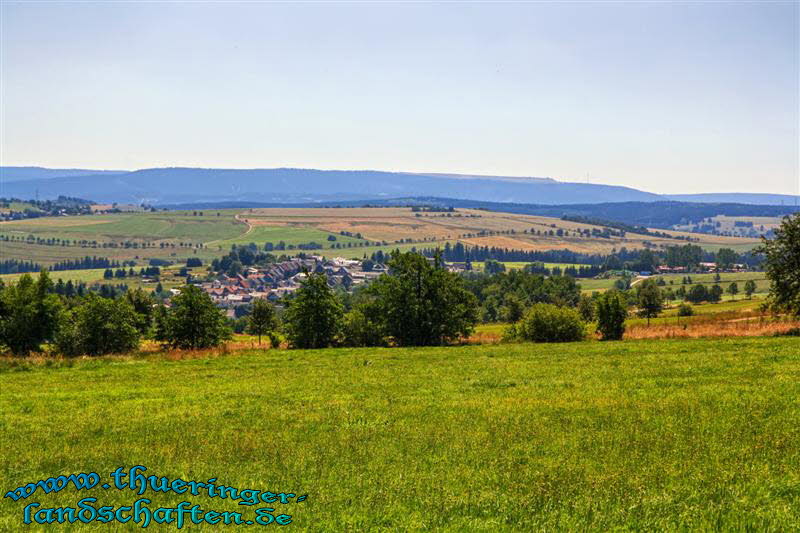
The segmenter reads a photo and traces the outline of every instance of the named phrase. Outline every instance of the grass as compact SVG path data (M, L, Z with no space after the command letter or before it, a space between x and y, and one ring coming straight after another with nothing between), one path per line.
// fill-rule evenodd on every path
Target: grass
M0 249L4 258L31 259L46 264L90 253L102 254L114 259L126 259L140 254L143 258L166 257L187 257L184 250L161 249L158 245L179 243L204 244L207 248L199 251L198 256L207 259L226 253L231 245L282 241L295 245L313 241L323 244L325 253L350 257L361 257L377 251L444 246L446 242L527 250L569 250L588 253L607 253L623 247L631 249L644 247L647 241L652 245L679 245L685 242L631 234L624 238L583 237L575 234L576 230L593 228L593 226L551 218L464 209L459 209L449 217L430 212L418 217L408 208L313 208L309 209L277 208L272 209L136 212L63 217L46 217L0 223L0 235L19 237L33 236L43 239L62 239L119 244L125 241L156 243L157 247L143 250L49 246L21 243L4 243ZM701 239L698 244L708 249L725 246L743 250L752 248L758 240L705 235L694 235ZM388 245L332 249L327 237L335 234L339 243L387 242ZM532 229L545 232L563 230L564 236L534 235L524 232ZM340 231L363 235L363 239L341 236ZM412 243L395 243L410 238Z
M170 212L98 215L68 217L46 217L21 221L5 222L0 225L0 229L4 234L33 235L45 238L54 237L72 239L85 239L102 241L126 239L155 240L171 239L203 242L213 239L231 238L246 231L246 226L233 218L234 212L230 211L225 217L207 216L200 217Z
M83 282L89 284L94 282L117 283L122 283L127 282L128 278L117 280L116 279L108 280L104 280L104 273L106 269L101 268L99 269L87 269L60 271L50 272L50 277L54 282L61 278L65 282L69 280L76 282ZM23 274L17 273L13 274L6 274L0 275L0 278L6 283L13 282L17 282ZM37 272L28 273L35 278L39 275ZM138 268L135 268L136 272L138 272ZM127 272L128 267L124 268Z
M720 281L714 281L715 274L688 274L692 281L692 284L682 284L682 280L688 275L686 274L668 274L651 276L654 280L663 279L666 284L660 288L665 289L671 289L676 292L679 287L683 287L688 291L694 285L701 284L709 287L718 283L723 289L727 289L731 282L737 282L739 290L737 298L741 298L744 291L745 281L752 280L756 282L756 294L763 294L769 291L769 283L764 272L743 272L720 273ZM612 288L619 277L613 277L602 279L590 279L582 278L577 280L583 292L590 293L595 291L602 292Z
M97 471L105 475L120 466L145 465L152 474L205 481L213 476L226 485L309 495L306 503L281 506L297 529L318 531L415 530L792 530L800 518L800 338L753 338L717 340L481 346L419 349L349 349L314 351L251 351L233 355L180 359L161 356L103 358L32 363L16 360L0 360L0 458L0 478L7 489L61 473ZM67 491L33 498L46 507L71 505L84 496L97 496L101 505L127 505L139 497L125 490ZM187 499L207 509L238 511L252 518L253 510L219 498L170 496L147 492L155 507ZM20 531L23 502L0 499L0 530ZM193 529L217 532L218 526ZM72 530L93 529L76 523Z
M210 242L209 246L221 246L226 252L233 244L244 245L255 243L261 250L266 242L271 242L276 245L282 240L288 245L295 245L314 242L322 245L326 254L342 251L344 252L352 249L330 249L331 244L338 243L357 243L364 242L363 240L319 230L313 228L276 226L253 226L250 231L229 239ZM337 239L332 242L327 239L332 235Z

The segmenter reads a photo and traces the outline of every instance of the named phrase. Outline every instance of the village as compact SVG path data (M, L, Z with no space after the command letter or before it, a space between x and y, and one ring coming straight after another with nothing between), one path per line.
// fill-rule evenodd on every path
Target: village
M248 267L240 274L233 276L222 275L217 279L200 283L199 287L220 307L225 308L232 312L237 306L248 304L257 299L264 299L275 302L296 291L309 274L324 274L330 287L348 291L377 277L386 272L387 268L384 264L375 264L370 261L355 260L338 257L330 259L315 255L298 257L260 267Z

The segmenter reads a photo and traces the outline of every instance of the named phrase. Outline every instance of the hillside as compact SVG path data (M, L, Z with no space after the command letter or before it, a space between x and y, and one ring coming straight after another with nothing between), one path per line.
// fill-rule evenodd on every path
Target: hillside
M22 167L0 166L0 187L3 184L16 181L49 179L53 178L100 175L108 176L112 175L123 174L129 171L115 170L66 169L57 169L38 167Z
M142 496L151 500L153 509L186 500L207 510L234 511L251 520L259 507L272 507L292 516L292 527L302 531L521 531L724 530L790 531L800 522L800 456L799 352L797 338L770 338L601 342L554 345L531 344L404 349L334 349L310 351L248 351L226 355L208 353L51 360L44 364L18 359L0 360L0 457L14 457L0 464L0 476L7 490L54 475L98 471L108 483L114 469L141 464L152 475L203 481L214 478L219 485L308 496L304 503L245 506L234 500L200 495L96 489L77 491L70 486L57 494L40 493L24 501L0 500L0 531L19 531L25 505L35 500L44 508L76 504L83 497L99 498L97 505L127 506ZM75 531L96 531L97 525L77 523L67 527ZM220 531L221 526L199 525L191 531Z
M378 250L435 248L459 242L467 246L483 246L532 251L565 250L590 254L608 254L623 247L631 249L685 244L687 238L709 250L725 246L741 252L749 251L759 239L669 232L675 238L629 233L623 236L610 234L601 226L538 216L468 209L420 212L408 207L390 208L295 208L168 211L39 218L0 222L0 255L5 259L17 259L50 265L59 261L95 255L120 260L142 260L151 258L184 259L195 256L205 260L224 255L233 244L255 243L262 248L266 242L276 243L283 241L288 245L318 243L322 253L358 258Z
M673 200L684 202L717 203L733 203L763 205L790 205L797 206L800 200L800 196L796 195L753 193L702 193L700 194L682 194L664 195L664 197Z
M6 180L2 187L2 195L20 198L33 198L38 190L40 196L54 197L60 195L86 197L98 202L140 203L159 204L210 201L315 202L415 196L435 196L504 202L519 201L551 204L614 201L651 201L660 199L657 195L621 186L560 182L548 179L488 176L427 174L395 172L298 169L235 169L153 168L119 174L52 177L45 179Z
M405 198L387 199L372 199L364 201L335 201L322 203L326 207L354 207L377 206L387 207L410 206L431 206L476 209L519 214L544 216L557 218L578 216L598 220L620 222L631 225L667 229L682 229L675 226L696 225L708 218L721 217L761 217L778 218L797 212L800 208L793 205L768 205L725 203L700 203L669 201L645 202L618 202L547 205L509 202L505 203L451 198L414 196ZM172 204L163 207L180 210L192 209L259 208L302 208L321 207L319 203L276 203L252 201L221 201L217 202L196 202Z

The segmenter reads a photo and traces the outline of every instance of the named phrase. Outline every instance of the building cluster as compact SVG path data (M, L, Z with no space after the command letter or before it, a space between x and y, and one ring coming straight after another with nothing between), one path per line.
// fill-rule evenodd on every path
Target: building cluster
M308 275L316 273L324 274L330 287L343 289L348 291L355 287L379 276L386 271L386 266L381 264L373 264L369 271L364 271L362 261L339 258L328 259L317 256L307 256L303 258L295 258L261 267L249 267L241 274L231 277L222 275L219 279L198 284L218 306L231 309L239 305L248 304L257 299L278 300L298 289L301 283Z

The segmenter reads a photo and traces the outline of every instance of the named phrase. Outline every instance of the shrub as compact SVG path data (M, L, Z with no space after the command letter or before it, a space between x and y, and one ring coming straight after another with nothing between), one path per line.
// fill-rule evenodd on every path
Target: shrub
M280 346L283 339L276 331L272 331L268 333L268 337L270 341L270 347L273 349L278 349Z
M601 295L596 304L596 309L598 320L598 325L597 330L601 335L601 340L618 340L622 339L625 329L625 321L627 317L627 306L624 295L619 292L614 290L610 290Z
M580 314L574 309L556 306L551 304L540 303L532 306L518 323L508 332L508 336L527 341L540 342L571 342L583 340L585 336L585 324L581 319Z
M65 315L55 341L56 349L63 355L72 356L85 354L94 356L115 353L125 353L139 348L140 332L137 327L139 317L133 307L127 300L122 298L114 300L90 294L87 298L86 302Z
M678 309L677 316L682 317L694 316L694 311L692 306L683 302Z
M582 294L578 303L578 310L581 316L584 321L589 322L593 321L595 317L595 304L593 299L589 295Z
M361 309L354 309L344 315L343 324L343 344L350 347L367 346L386 346L385 337L382 332L382 328L368 317Z

